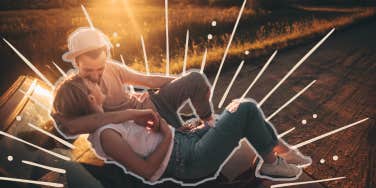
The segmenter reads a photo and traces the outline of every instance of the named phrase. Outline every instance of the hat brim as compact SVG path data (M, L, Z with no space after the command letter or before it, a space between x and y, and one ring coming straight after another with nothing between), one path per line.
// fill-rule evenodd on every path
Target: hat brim
M62 55L62 59L67 62L74 62L75 58L78 57L78 56L90 51L106 47L108 46L104 45L103 46L99 46L93 47L88 48L77 51L69 51L65 53Z

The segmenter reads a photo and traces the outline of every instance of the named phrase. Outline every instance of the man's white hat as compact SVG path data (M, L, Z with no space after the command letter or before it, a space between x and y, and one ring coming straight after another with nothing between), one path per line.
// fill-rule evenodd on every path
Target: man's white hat
M108 38L100 31L94 28L82 27L74 31L68 38L68 49L69 51L63 54L62 59L69 62L74 62L76 57L80 55L89 51L105 47L109 52L110 47L112 46Z

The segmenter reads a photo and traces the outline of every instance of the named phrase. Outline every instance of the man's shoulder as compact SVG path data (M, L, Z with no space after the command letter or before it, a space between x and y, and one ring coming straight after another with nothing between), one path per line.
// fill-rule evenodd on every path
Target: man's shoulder
M106 68L115 69L122 69L122 65L120 64L121 63L115 60L111 59L106 61L108 62L107 63Z

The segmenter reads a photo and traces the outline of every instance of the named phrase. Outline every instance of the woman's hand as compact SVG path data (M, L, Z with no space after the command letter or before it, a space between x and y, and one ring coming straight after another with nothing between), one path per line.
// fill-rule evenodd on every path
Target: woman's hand
M155 112L151 109L139 109L141 110L137 110L137 112L134 121L137 124L143 126L148 127L154 130L159 130L160 123L160 119L161 119L158 113Z

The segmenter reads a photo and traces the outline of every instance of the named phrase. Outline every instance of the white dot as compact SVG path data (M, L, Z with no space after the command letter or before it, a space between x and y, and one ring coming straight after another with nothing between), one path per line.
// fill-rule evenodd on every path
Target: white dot
M249 53L249 50L247 50L243 53L245 53L245 55L249 55L250 51Z
M334 161L337 161L338 160L338 156L336 155L334 155L333 158Z
M120 47L120 43L116 43L116 47L120 48L118 47Z
M13 161L13 155L12 157L11 155L7 157L8 161Z
M326 163L325 162L325 159L321 159L320 162L322 164Z
M217 21L212 21L211 24L211 26L215 27L217 23L215 22Z
M212 34L208 34L208 36L207 36L210 41L213 37L213 35Z
M117 31L116 33L115 31L113 34L114 37L117 37L118 35Z
M307 124L307 120L302 120L302 124L304 125Z
M313 118L317 118L318 117L317 114L313 114L313 116L312 114Z
M16 120L19 121L21 121L22 117L20 116L16 116Z

